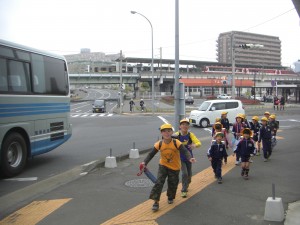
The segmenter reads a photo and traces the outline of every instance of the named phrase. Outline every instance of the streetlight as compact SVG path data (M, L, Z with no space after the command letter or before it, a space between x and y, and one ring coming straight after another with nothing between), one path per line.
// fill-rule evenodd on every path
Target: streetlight
M132 14L138 14L143 17L149 22L151 29L151 38L152 54L151 68L152 74L152 115L154 115L154 77L153 62L153 29L152 25L150 21L147 17L142 14L135 11L131 11Z

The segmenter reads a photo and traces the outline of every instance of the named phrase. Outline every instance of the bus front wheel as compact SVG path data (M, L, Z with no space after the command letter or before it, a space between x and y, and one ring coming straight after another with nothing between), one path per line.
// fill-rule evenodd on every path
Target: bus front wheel
M21 134L14 132L13 132L6 137L3 142L1 152L1 174L5 177L12 177L22 172L26 164L27 156L27 147L26 142Z

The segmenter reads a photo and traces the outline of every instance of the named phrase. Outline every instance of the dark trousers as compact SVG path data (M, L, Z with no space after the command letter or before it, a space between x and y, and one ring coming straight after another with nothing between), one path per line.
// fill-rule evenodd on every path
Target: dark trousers
M159 201L160 199L161 194L166 178L168 178L167 182L168 186L167 191L167 195L169 199L175 199L177 189L179 181L179 174L180 170L173 170L166 167L162 165L159 165L157 180L150 193L150 194L149 198L155 201Z
M271 139L269 140L262 140L263 147L263 151L264 157L265 159L269 159L267 158L272 154Z
M219 178L223 177L222 176L222 160L220 159L212 159L211 164L212 167L216 177Z
M188 187L191 182L192 174L192 163L188 161L181 161L181 165L182 179L182 190L180 191L185 192L187 192Z

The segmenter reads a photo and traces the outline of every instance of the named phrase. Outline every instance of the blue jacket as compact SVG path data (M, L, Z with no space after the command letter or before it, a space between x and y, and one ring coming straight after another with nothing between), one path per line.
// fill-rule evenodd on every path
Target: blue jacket
M250 137L249 139L243 138L238 144L235 152L237 152L242 156L250 156L251 154L255 154L256 152L255 144L253 140Z
M228 156L226 150L225 144L222 142L219 144L215 141L214 140L211 146L208 150L207 152L207 156L212 158L213 159L221 159L221 160L226 157Z
M266 141L271 141L272 135L271 129L269 125L265 125L267 126L261 126L260 130L259 131L259 135L258 142L261 142L261 140Z

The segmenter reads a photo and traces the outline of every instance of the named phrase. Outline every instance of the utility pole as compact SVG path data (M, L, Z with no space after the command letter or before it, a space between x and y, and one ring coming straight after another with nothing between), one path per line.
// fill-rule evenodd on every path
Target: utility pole
M119 93L120 99L120 114L122 114L123 110L123 93L122 86L123 88L122 72L122 50L120 50L120 62L119 66L120 78Z
M236 93L235 88L235 50L234 43L235 45L234 40L234 33L232 30L231 37L231 52L232 68L232 95L231 93L233 100L235 97L235 91Z

